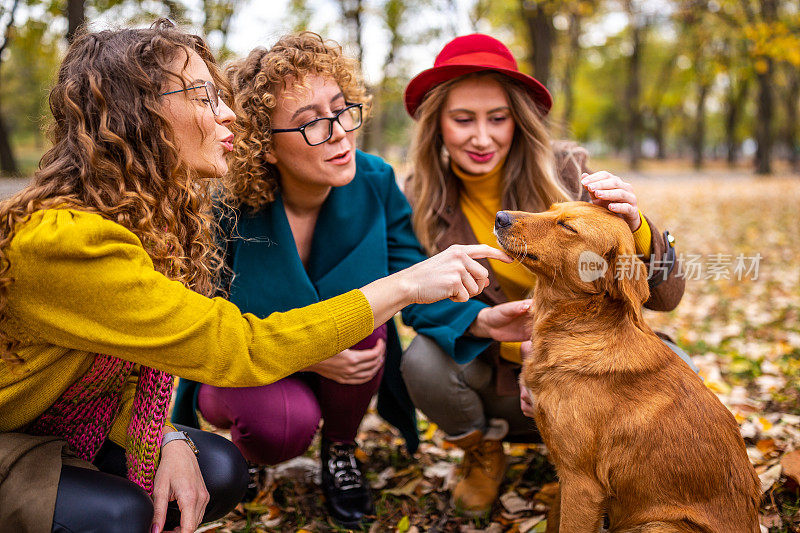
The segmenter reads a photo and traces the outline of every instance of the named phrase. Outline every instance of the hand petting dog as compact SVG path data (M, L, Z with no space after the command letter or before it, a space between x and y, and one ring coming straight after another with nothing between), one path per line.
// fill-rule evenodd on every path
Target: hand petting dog
M581 183L591 195L591 203L604 207L624 220L634 233L641 225L641 217L636 196L631 185L617 176L605 171L601 171L590 174L584 172L581 177Z
M531 324L529 314L531 299L524 300L507 302L483 309L478 314L469 331L472 336L488 338L501 342L519 342L530 338L531 332Z

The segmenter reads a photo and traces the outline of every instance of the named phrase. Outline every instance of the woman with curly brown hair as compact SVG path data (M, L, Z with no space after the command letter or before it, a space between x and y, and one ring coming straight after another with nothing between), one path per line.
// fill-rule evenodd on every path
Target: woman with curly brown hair
M89 33L77 38L67 51L50 97L53 147L45 154L30 186L0 205L0 529L7 531L161 531L165 525L192 532L201 521L221 516L239 502L247 483L246 465L236 448L222 437L185 428L180 432L165 421L175 375L231 387L265 385L321 361L358 342L405 305L444 298L467 299L485 286L487 272L470 257L504 256L490 247L461 247L355 290L301 309L256 318L221 298L212 298L222 264L216 247L210 197L227 170L226 154L234 147L230 127L235 117L216 87L228 88L204 42L161 21L150 28Z
M258 317L314 303L422 261L426 257L412 231L409 206L397 185L391 167L378 157L355 150L356 135L370 108L356 61L343 55L340 45L309 32L283 36L271 49L256 49L228 69L243 132L235 148L231 174L234 210L223 219L228 237L225 257L234 275L228 288L230 300ZM394 322L376 321L376 328L365 341L348 347L333 357L268 386L240 390L203 384L193 392L184 384L176 408L190 419L192 399L205 418L217 426L230 428L233 441L250 461L270 465L302 454L310 444L322 419L322 487L330 515L343 526L355 527L374 511L369 489L355 456L356 432L373 394L380 388L378 411L402 430L411 451L418 446L413 410L398 372L401 350ZM404 322L418 331L437 337L449 351L468 354L484 350L492 336L506 341L523 339L525 304L516 302L491 309L477 301L458 302L445 301L427 305L410 305L403 310Z
M607 172L591 173L587 168L587 152L574 143L551 140L545 119L553 100L544 85L520 71L510 50L500 41L482 33L456 37L444 46L431 67L410 80L405 92L405 107L416 122L412 147L413 175L406 184L406 191L413 205L414 230L430 255L456 242L495 244L495 215L500 210L545 211L552 203L582 199L603 206L626 221L634 237L637 253L649 268L651 295L645 306L655 310L669 311L678 304L685 289L671 239L640 213L632 185ZM517 379L521 362L531 343L498 342L472 357L453 358L435 339L420 335L412 343L403 358L402 373L415 406L443 430L448 441L462 448L465 454L452 502L467 515L481 515L491 510L504 476L506 463L502 440L530 441L539 439L534 423L524 415ZM491 285L477 299L491 306L526 298L537 278L519 262L508 264L483 262L491 274ZM692 364L678 347L670 343L670 347Z

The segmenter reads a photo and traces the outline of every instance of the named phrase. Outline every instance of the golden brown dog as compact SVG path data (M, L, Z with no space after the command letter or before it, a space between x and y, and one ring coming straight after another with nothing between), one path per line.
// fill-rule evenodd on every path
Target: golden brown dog
M561 482L561 502L552 511L548 531L558 531L570 533L597 533L607 513L611 532L646 533L666 532L758 533L759 481L750 463L735 418L707 388L693 371L652 332L643 319L641 309L649 294L645 265L636 258L632 234L626 223L604 208L581 202L557 204L545 213L498 212L495 230L499 244L538 276L533 298L533 353L525 362L521 378L535 399L535 419Z

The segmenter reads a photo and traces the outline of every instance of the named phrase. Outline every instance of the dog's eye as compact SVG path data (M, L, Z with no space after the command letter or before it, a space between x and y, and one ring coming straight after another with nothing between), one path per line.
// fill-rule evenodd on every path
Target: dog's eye
M557 221L557 224L572 232L577 234L579 232L562 220L558 220L560 221Z

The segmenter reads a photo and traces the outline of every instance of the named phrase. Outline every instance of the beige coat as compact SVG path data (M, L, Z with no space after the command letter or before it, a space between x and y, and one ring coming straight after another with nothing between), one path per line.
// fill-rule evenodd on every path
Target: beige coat
M53 436L35 436L19 433L0 433L0 531L35 533L51 533L52 524L62 464L97 470L93 465L76 457L69 449L65 441Z

